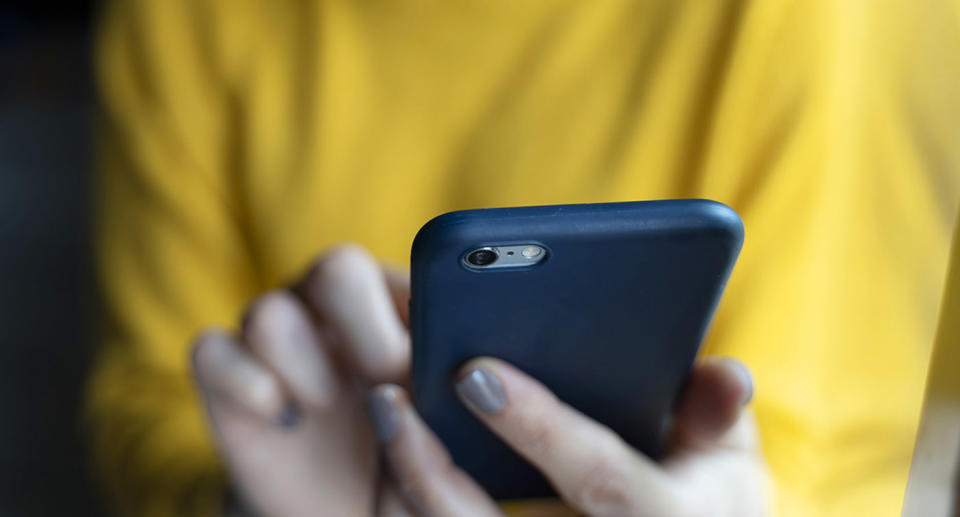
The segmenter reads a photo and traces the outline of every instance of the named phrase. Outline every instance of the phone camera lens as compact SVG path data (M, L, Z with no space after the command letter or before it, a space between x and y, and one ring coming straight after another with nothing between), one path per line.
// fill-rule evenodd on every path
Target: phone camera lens
M467 262L472 265L480 267L488 265L494 262L498 259L498 254L493 249L487 248L482 248L472 251L467 257Z

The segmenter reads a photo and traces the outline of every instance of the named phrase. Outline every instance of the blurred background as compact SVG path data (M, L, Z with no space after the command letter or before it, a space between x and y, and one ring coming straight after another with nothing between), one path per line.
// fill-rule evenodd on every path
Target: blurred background
M0 515L97 515L99 508L88 471L85 444L79 432L83 383L91 352L89 320L93 299L89 252L90 232L88 212L92 169L90 147L94 109L90 69L89 48L94 6L92 2L0 2L0 261L0 409Z

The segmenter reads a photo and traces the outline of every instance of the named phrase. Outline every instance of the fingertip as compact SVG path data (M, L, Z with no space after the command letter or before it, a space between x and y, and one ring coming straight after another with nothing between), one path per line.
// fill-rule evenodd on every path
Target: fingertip
M198 332L191 343L189 361L195 377L201 380L202 374L207 368L210 362L210 356L215 346L229 345L232 336L223 329L215 327L209 327Z
M244 318L243 337L247 348L282 379L286 387L307 405L316 409L331 409L336 402L339 390L337 375L308 312L298 299L289 290L274 290L261 295L250 305Z
M371 389L366 400L372 426L383 449L383 456L400 492L404 494L406 501L423 514L436 515L500 515L495 505L472 480L456 467L446 449L433 432L420 417L410 403L407 393L399 386L392 384L381 384Z
M753 397L754 386L752 374L747 366L739 360L731 357L718 357L705 360L702 367L714 370L713 374L715 378L711 379L727 400L732 404L743 406L747 405Z
M367 249L355 244L342 244L333 248L317 261L302 283L307 304L321 322L337 336L336 345L349 363L358 370L361 378L370 383L399 382L405 380L410 360L409 336L381 267Z
M469 363L467 367L462 370L455 384L455 390L460 399L469 407L483 414L492 415L502 410L507 405L507 396L501 380L494 371L492 362L480 360Z
M295 298L288 291L277 289L259 295L247 305L241 320L241 332L245 335L255 334L267 332L278 320L282 321L290 317L291 307L295 303Z
M455 376L455 380L459 381L471 374L474 370L485 369L495 372L500 371L506 363L499 359L487 356L480 356L468 360L459 367Z
M734 370L740 378L741 386L743 390L740 398L741 402L741 405L747 405L752 401L754 393L754 383L753 376L750 370L743 362L732 358L726 360L728 366Z
M717 437L725 432L736 423L744 407L753 395L753 382L749 370L738 360L731 358L714 357L704 359L694 367L677 410L677 425L695 436L708 439Z
M228 406L240 408L258 415L267 420L292 420L283 416L284 406L286 398L276 378L245 352L233 336L219 328L203 330L194 340L192 359L194 374L200 389L205 393L208 404L214 406Z
M393 442L400 431L402 424L402 418L401 409L406 399L404 390L395 384L382 384L371 389L366 398L366 408L371 424L380 444L385 446Z
M330 286L340 286L345 279L352 279L358 274L363 274L369 271L378 271L379 267L369 251L358 244L349 242L344 242L331 247L322 257L313 264L303 281L303 287L309 301L321 307L331 302L329 296Z

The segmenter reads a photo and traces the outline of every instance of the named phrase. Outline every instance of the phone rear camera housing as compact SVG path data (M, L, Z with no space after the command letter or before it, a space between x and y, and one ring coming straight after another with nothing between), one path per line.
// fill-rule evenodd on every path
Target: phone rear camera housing
M477 249L467 254L466 261L471 265L477 267L482 267L487 266L497 261L499 254L492 248L486 247L484 248Z
M514 270L541 264L548 254L548 250L543 244L532 242L521 242L519 243L511 243L488 245L479 244L460 257L461 264L469 270L477 271L484 270Z

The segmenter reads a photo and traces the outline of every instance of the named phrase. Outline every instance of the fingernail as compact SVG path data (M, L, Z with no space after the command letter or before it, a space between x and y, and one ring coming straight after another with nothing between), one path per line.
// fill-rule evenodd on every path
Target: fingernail
M373 427L379 441L383 445L390 443L398 433L401 421L401 416L399 412L396 408L388 389L379 388L373 390L367 397L366 406Z
M455 388L458 394L470 404L484 413L494 413L503 408L506 403L506 395L502 385L497 377L485 368L476 368L457 382Z
M747 387L746 393L742 404L745 406L752 400L754 389L753 377L749 369L742 362L734 360L733 361L741 375Z
M289 430L293 429L298 426L302 418L300 411L293 403L287 403L284 408L278 416L275 422L278 427Z

